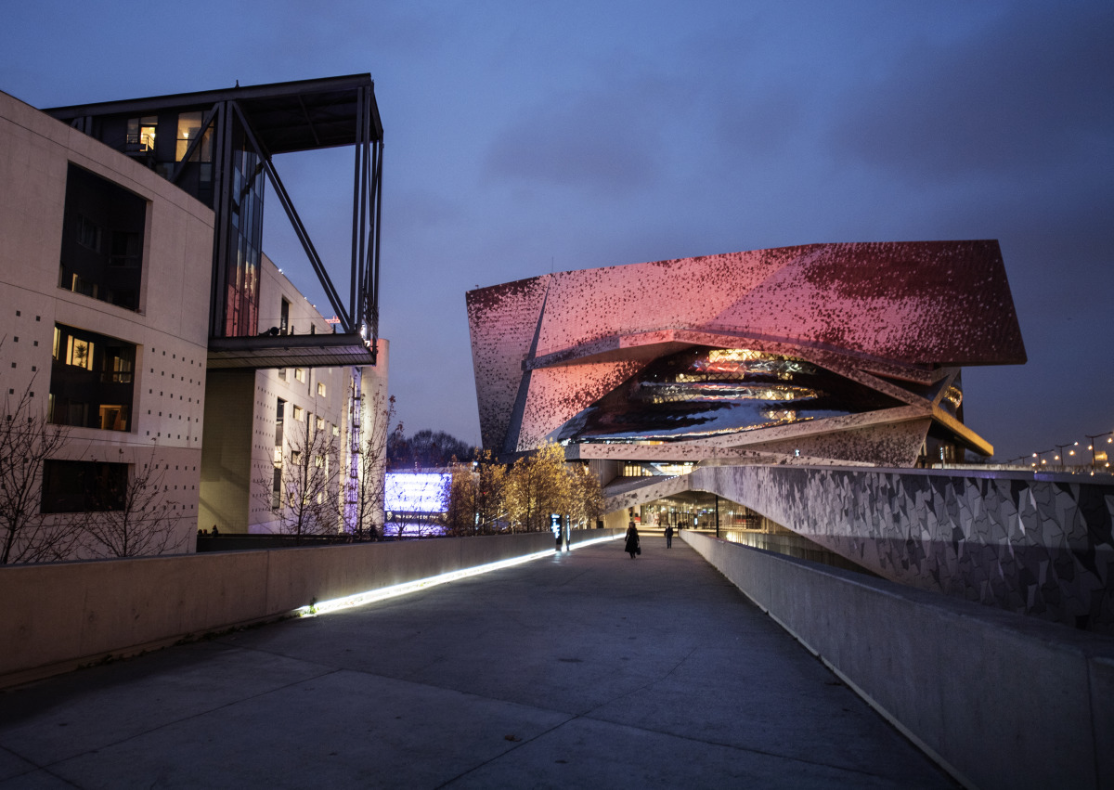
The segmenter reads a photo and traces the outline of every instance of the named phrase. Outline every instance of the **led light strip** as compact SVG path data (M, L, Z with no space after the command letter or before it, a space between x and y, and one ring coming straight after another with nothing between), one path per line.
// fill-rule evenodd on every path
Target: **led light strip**
M450 572L414 581L371 590L298 608L293 612L300 617L314 616L364 605L378 601L407 594L442 584L493 571L511 567L534 560L555 555L553 549ZM622 535L615 535L584 541L571 546L570 549L576 549L597 543L615 539Z

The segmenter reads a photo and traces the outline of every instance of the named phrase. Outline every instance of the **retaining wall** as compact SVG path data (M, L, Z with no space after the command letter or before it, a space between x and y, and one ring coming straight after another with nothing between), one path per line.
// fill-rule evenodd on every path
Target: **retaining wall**
M541 533L234 552L38 565L0 567L0 687L64 671L110 656L128 655L190 637L249 623L280 618L307 604L554 549L553 535ZM576 538L602 537L611 530L593 530L585 537L575 532Z
M686 530L680 536L750 598L820 658L864 698L965 785L982 788L1114 788L1114 639L957 599L750 548Z

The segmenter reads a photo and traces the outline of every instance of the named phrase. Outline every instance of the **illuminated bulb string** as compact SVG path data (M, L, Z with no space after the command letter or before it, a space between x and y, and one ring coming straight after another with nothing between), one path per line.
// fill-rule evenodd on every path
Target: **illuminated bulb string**
M427 578L367 591L298 608L294 613L302 617L319 615L343 609L351 608L407 594L442 584L493 571L511 567L531 561L554 555L554 550L546 550L514 558L450 572ZM570 546L570 551L598 543L621 538L623 534L619 534L583 541Z

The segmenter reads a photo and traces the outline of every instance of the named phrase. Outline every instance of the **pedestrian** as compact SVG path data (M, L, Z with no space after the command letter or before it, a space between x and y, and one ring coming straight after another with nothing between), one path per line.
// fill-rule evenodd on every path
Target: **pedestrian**
M674 531L672 525L666 527L665 533L667 548L671 548L671 544Z
M631 520L626 534L625 547L625 551L629 553L632 560L636 555L641 553L639 537L635 522Z

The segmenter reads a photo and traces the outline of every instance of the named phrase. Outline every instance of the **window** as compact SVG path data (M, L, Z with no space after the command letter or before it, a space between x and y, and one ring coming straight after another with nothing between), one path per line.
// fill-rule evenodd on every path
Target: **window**
M296 368L294 376L297 381L304 383L306 380L306 374L305 369L301 368Z
M339 426L333 423L332 428L332 435L337 438L340 434Z
M294 404L293 411L293 417L295 421L304 421L304 409Z
M77 226L76 231L78 244L93 251L99 251L101 242L101 227L88 218L79 214L77 218Z
M178 119L175 161L180 162L184 159L190 146L197 137L201 134L201 141L194 149L189 161L200 163L200 181L205 182L210 182L212 177L211 165L212 157L212 128L207 128L202 135L201 128L204 113L200 111L179 113Z
M82 368L88 370L93 370L94 343L71 336L67 337L67 349L65 363L72 366Z
M278 511L282 503L281 493L282 477L282 471L281 466L276 465L273 471L273 484L271 505L272 511Z
M128 119L127 128L126 153L154 153L158 119L157 116L144 116L144 117Z
M56 323L54 330L53 354L48 405L48 420L55 424L119 431L129 431L133 395L136 346L127 342Z
M290 304L288 300L284 298L281 299L280 314L280 333L284 335L288 333L289 325L289 312Z
M45 460L43 467L41 513L51 513L120 510L124 505L129 470L126 464L76 461Z
M142 270L142 260L147 207L145 200L110 181L71 164L68 168L63 220L59 281L58 287L131 310L138 310Z
M325 431L325 420L321 417L316 417L316 429L319 431Z
M278 378L283 381L287 381L286 368L278 368Z
M317 387L317 392L318 396L325 397L326 395L326 384L323 382L318 382Z
M138 268L141 262L142 246L140 234L121 231L117 231L112 233L112 243L109 260L109 265L118 268Z

